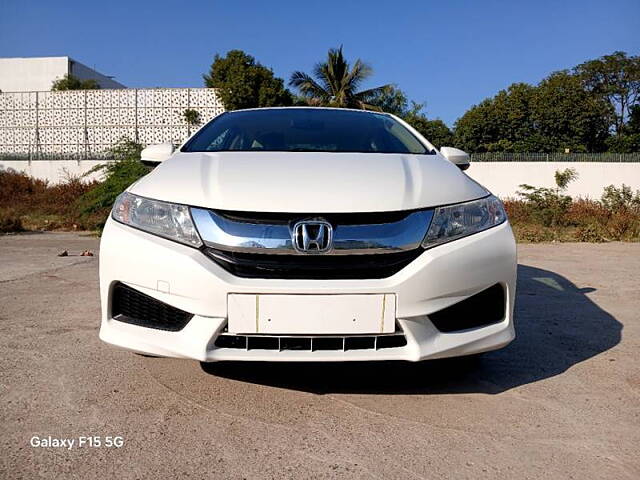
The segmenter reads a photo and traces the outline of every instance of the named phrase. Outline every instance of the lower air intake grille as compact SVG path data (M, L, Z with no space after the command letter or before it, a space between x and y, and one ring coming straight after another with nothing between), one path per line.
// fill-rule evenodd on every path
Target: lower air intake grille
M501 322L505 316L505 294L504 287L498 283L458 303L427 316L439 331L446 333L482 327Z
M216 340L214 345L218 348L223 348L249 350L267 350L284 351L288 350L307 351L339 351L362 350L378 350L388 348L404 347L407 343L406 338L404 334L371 336L327 336L319 337L289 336L243 335L237 335L222 333Z
M115 320L135 325L167 331L179 331L183 329L194 315L168 305L121 283L117 283L113 288L112 297L112 315Z

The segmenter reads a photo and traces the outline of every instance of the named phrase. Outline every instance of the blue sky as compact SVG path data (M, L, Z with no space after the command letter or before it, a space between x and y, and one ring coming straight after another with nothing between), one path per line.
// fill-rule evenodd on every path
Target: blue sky
M368 86L395 82L413 99L426 102L428 117L442 119L451 125L469 107L514 82L521 81L535 83L551 72L618 50L636 55L640 54L640 0L500 1L377 1L229 1L64 1L0 0L0 56L35 56L68 55L117 79L129 87L202 86L201 74L208 70L214 54L242 48L286 80L293 70L309 71L315 62L323 58L328 48L342 44L349 59L361 58L374 66L375 74Z

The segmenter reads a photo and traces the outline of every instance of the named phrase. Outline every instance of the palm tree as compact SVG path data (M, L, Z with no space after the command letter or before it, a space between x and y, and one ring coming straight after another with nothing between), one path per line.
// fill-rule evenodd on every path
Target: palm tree
M358 58L351 69L348 61L343 57L342 46L338 49L331 48L328 52L327 60L316 64L313 71L313 77L301 71L295 71L290 78L289 85L296 87L309 105L328 106L344 108L371 109L378 109L375 105L376 101L383 92L390 87L389 85L358 91L362 82L371 76L373 72L371 67Z

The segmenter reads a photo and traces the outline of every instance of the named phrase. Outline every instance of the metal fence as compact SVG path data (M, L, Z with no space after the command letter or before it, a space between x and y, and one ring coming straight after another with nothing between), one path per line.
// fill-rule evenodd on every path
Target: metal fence
M0 159L31 160L66 160L103 159L108 158L110 149L122 138L138 142L144 145L167 142L180 143L190 135L199 125L189 125L183 113L188 109L197 111L201 125L222 112L224 108L214 89L202 88L87 90L51 92L0 92Z
M519 153L492 152L488 153L476 153L471 155L472 162L612 162L629 163L640 162L640 152L630 153L549 153Z

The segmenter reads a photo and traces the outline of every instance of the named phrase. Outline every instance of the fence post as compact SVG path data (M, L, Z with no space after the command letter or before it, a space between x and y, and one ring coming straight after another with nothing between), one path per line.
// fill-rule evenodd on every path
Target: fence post
M134 138L136 143L140 142L139 141L138 124L138 88L134 89Z
M35 150L36 148L35 156L37 159L40 148L39 145L40 144L39 135L39 92L36 91L35 114L36 118L35 129ZM30 161L31 163L31 159L30 157Z
M84 159L86 160L88 157L88 140L87 117L87 92L88 91L84 90L84 107L83 111L84 115L84 122L83 120L84 126L83 130L84 144ZM78 165L80 165L80 158L78 161Z
M29 141L28 146L29 144L28 157L28 165L30 166L31 164L33 147L33 143L31 139L31 132L29 132ZM36 106L35 111L35 117L34 132L34 138L35 136L35 130L37 127L37 106ZM36 93L36 105L37 105L37 91ZM30 101L29 104L31 106Z
M191 109L190 108L190 94L191 90L189 87L187 90L187 110ZM191 126L190 122L185 119L185 120L187 124L187 138L191 136L190 135Z

